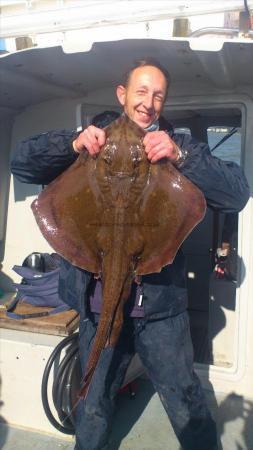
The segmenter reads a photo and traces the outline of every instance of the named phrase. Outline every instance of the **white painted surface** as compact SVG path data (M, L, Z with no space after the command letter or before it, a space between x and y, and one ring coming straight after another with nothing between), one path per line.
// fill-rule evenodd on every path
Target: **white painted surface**
M1 361L1 399L3 403L1 407L1 415L8 423L34 429L41 430L60 435L49 422L44 412L41 399L41 383L45 365L51 353L56 345L61 341L60 337L18 331L0 329Z
M1 405L1 415L8 424L25 427L62 436L49 422L44 411L41 398L41 386L44 369L49 358L54 349L63 338L59 336L48 335L4 329L0 329L0 341L1 351L0 355L1 373L0 381ZM127 384L143 373L143 369L140 363L139 357L136 354L129 367L123 385ZM56 419L58 418L51 399L53 368L49 377L48 388L48 400L53 413Z

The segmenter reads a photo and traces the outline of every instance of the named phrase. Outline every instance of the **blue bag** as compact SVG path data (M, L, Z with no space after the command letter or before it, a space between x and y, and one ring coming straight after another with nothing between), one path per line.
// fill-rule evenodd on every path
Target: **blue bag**
M6 313L8 317L19 319L32 318L53 315L70 309L70 307L60 299L58 292L60 265L61 258L58 254L38 253L34 252L27 257L21 266L15 265L12 269L23 278L20 284L16 283L13 284L17 291L16 295L12 302L8 305ZM13 311L16 306L19 302L29 303L29 304L40 307L52 307L50 311L27 314L18 314Z

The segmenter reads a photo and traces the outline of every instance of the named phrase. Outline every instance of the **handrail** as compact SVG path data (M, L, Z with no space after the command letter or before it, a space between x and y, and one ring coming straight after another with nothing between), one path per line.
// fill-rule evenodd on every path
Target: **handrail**
M198 30L196 30L189 35L189 37L198 37L211 34L214 35L230 35L231 37L235 37L240 36L241 32L238 28L232 28L212 27L205 27L207 28L202 28ZM246 34L248 36L253 38L253 30L249 30Z

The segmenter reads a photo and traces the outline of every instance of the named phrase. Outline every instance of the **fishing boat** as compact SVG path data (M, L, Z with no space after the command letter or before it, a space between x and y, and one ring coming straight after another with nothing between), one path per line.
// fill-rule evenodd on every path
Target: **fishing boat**
M6 318L5 309L15 294L13 282L20 283L20 277L11 270L33 252L53 252L36 225L30 206L43 186L21 184L10 175L9 162L17 143L33 135L59 129L82 129L89 125L95 114L107 110L120 111L114 91L132 61L144 56L156 57L169 69L171 85L163 114L178 132L189 133L200 141L209 143L214 156L237 162L243 167L252 191L253 185L252 121L253 115L253 82L252 77L253 45L250 21L253 1L223 1L220 6L203 1L140 2L128 1L51 1L1 1L0 60L1 81L0 122L0 254L1 258L0 285L1 308L0 315L1 402L0 406L2 450L32 449L36 440L39 449L73 448L73 437L50 422L41 398L41 386L45 369L53 350L78 329L78 314L71 311L47 318L18 320ZM209 209L204 219L182 245L186 257L190 323L195 355L195 366L219 425L224 450L253 449L252 427L253 423L253 327L253 249L252 244L253 222L253 197L236 218L236 232L232 247L236 267L234 277L218 279L214 272L218 250L222 244L222 232L226 217ZM140 376L139 386L133 402L125 392L121 395L112 437L114 448L179 449L178 444L169 426L168 421L136 355L129 369L124 386ZM54 375L52 368L46 388L51 393ZM55 409L50 397L49 408Z

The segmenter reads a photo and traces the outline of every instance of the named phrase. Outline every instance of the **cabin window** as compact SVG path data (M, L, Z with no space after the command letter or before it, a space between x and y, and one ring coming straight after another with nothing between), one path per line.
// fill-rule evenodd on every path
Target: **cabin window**
M229 127L222 125L220 126L212 126L207 129L208 143L211 151L213 155L221 159L235 162L240 164L241 154L240 155L241 145L241 127Z

